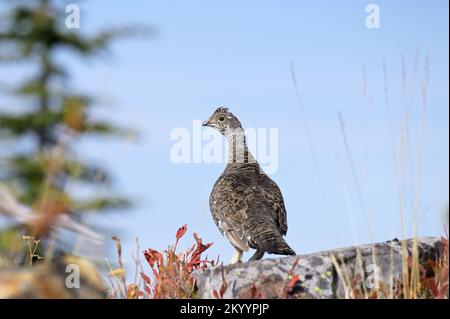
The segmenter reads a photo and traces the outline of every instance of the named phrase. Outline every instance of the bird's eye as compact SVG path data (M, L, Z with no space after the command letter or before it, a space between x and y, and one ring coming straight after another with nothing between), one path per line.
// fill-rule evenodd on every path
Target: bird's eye
M219 122L223 122L225 119L225 117L224 116L220 116L218 119Z

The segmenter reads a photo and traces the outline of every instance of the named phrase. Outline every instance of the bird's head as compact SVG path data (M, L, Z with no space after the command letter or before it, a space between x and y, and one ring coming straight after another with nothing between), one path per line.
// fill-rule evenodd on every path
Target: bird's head
M208 126L219 130L221 134L226 135L226 131L227 132L238 130L243 130L240 121L232 113L228 111L228 108L223 107L219 107L207 120L202 123L203 126Z

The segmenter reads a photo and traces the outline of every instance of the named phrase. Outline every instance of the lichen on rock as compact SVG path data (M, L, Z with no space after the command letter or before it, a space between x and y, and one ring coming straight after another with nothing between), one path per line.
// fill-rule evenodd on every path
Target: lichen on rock
M253 297L270 298L349 298L356 284L361 291L369 292L382 286L388 287L401 280L404 260L403 245L410 257L412 253L414 240L410 239L403 242L395 239L387 242L338 249L305 255L287 257L276 259L267 259L224 266L218 266L195 272L198 298L214 298L214 290L219 291L223 284L223 277L228 285L222 298L249 298ZM423 237L417 239L419 258L421 262L431 259L437 259L443 255L443 245L440 238Z

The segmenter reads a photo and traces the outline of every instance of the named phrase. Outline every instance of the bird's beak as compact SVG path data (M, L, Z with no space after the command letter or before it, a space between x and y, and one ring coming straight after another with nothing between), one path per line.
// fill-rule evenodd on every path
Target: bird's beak
M209 124L210 124L208 120L204 121L203 120L202 126L209 126Z

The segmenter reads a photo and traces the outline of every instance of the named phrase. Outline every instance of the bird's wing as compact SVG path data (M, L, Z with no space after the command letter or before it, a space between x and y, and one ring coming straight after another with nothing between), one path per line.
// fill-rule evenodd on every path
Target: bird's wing
M278 229L282 235L286 235L288 227L287 224L287 215L285 206L283 198L280 190L278 186L270 177L265 174L261 174L259 187L261 191L261 194L265 202L270 206L270 210L277 225Z
M221 232L234 246L245 252L249 249L245 232L244 224L248 217L248 203L253 195L252 191L246 184L239 175L232 174L230 175L224 175L220 177L214 186L210 198L210 207L213 219Z

